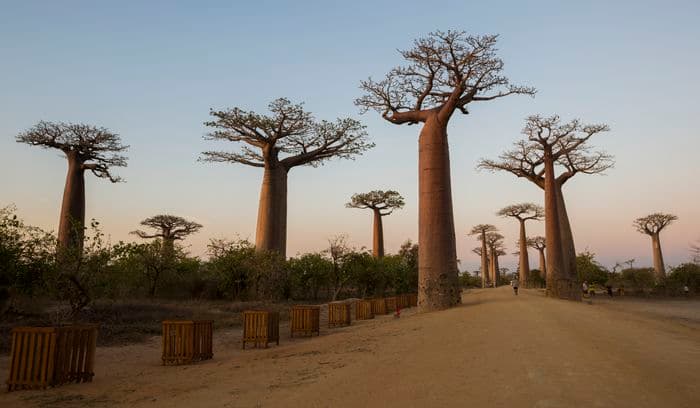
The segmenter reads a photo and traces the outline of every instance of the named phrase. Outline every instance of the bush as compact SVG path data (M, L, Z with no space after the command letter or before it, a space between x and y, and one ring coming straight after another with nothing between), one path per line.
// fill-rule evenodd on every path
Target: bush
M576 264L578 276L581 282L587 282L591 285L596 284L605 285L609 278L609 272L595 260L595 254L588 251L578 254L576 260Z
M683 294L683 286L688 286L690 293L700 293L700 265L693 263L684 263L672 269L671 272L666 279L666 286L670 293L668 294Z

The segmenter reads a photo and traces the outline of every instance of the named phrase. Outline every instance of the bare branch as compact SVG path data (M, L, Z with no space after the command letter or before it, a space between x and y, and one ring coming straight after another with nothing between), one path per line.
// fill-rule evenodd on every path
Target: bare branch
M665 228L678 218L676 215L663 213L652 213L652 214L636 219L633 224L638 232L652 236L657 235Z

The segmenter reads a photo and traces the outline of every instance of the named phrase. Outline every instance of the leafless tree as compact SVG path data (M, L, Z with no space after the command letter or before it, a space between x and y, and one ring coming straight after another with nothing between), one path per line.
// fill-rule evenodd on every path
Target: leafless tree
M528 284L530 268L529 265L529 258L527 248L527 238L525 224L527 220L541 220L544 215L544 208L533 203L521 203L508 206L503 208L497 212L498 216L516 218L519 222L519 269L520 277L523 282L523 286Z
M213 130L204 138L209 140L228 141L238 144L240 148L237 152L209 151L204 152L201 160L208 162L233 162L264 169L260 198L256 235L256 249L260 251L275 251L284 256L286 252L287 206L287 176L291 168L304 165L316 167L333 158L351 159L375 145L368 141L364 126L356 120L348 118L338 119L334 122L316 121L310 113L304 110L302 104L294 104L287 99L281 98L269 103L270 116L235 108L218 111L209 111L214 120L204 123Z
M690 250L691 249L692 262L696 264L700 264L700 241L697 241L699 242L695 244L691 244Z
M653 257L654 268L657 279L658 280L665 278L665 269L660 241L660 232L674 221L678 219L677 215L662 213L654 213L644 217L640 217L634 221L634 225L638 232L645 234L650 236L652 241Z
M545 237L539 236L535 236L537 237L527 238L527 245L532 248L536 249L539 253L539 268L542 275L542 278L546 281L547 278L545 253L546 243Z
M490 283L490 275L485 271L489 270L490 261L488 257L488 251L486 237L486 233L498 231L496 227L490 224L481 224L474 226L468 235L476 235L481 242L481 247L480 254L481 258L482 284L482 288L487 287Z
M593 152L587 142L593 135L608 131L608 126L603 124L594 124L584 125L577 119L563 124L556 115L550 117L532 116L528 117L523 132L525 139L515 143L515 148L502 154L498 160L481 160L477 167L493 171L506 171L532 182L545 191L545 227L546 235L547 289L551 296L576 300L581 298L576 270L576 256L575 247L561 187L576 174L599 174L613 166L613 157L604 152ZM556 174L556 168L560 169L559 175Z
M128 149L128 146L122 145L119 136L105 128L79 123L49 122L41 121L30 129L17 135L15 141L49 149L58 149L64 153L68 162L68 170L59 221L58 240L58 248L68 248L79 251L83 246L85 223L85 187L84 174L86 170L91 172L99 178L105 178L114 183L122 181L118 176L114 176L111 172L112 167L126 167L126 157L120 154Z
M376 81L370 78L360 84L365 95L355 101L365 111L372 109L380 113L384 119L393 124L422 124L419 141L419 308L424 311L448 308L460 302L453 210L452 204L447 126L455 110L467 115L469 103L488 101L516 94L534 95L534 88L512 85L503 74L503 62L496 54L497 35L473 36L460 31L437 31L415 41L413 48L400 52L406 63L391 70L382 80Z
M373 256L381 259L384 255L384 245L382 217L389 215L396 209L402 209L405 203L404 199L398 192L391 190L385 191L379 190L375 190L367 193L358 193L353 195L350 202L346 203L346 207L350 208L369 209L373 210Z

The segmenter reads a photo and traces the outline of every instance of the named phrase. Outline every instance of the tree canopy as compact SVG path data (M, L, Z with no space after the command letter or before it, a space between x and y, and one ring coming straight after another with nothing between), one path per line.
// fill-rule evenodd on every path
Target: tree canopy
M504 207L497 212L497 215L504 217L512 217L522 221L529 220L540 220L544 215L544 209L540 206L533 203L521 203Z
M551 149L552 160L563 170L556 179L561 185L578 173L589 174L597 174L602 173L614 165L613 157L605 152L592 150L588 142L593 135L610 130L605 124L591 124L585 125L576 119L562 124L558 114L545 118L538 115L534 115L527 118L525 127L522 132L526 139L514 142L514 148L501 154L498 160L481 159L477 168L493 171L505 171L526 179L543 188L544 184L544 173L545 151Z
M125 167L127 163L127 158L119 153L126 151L130 147L122 144L119 136L105 128L81 123L70 123L41 121L30 129L16 136L16 142L43 147L61 150L70 158L72 157L81 164L81 169L91 171L95 176L108 179L112 182L123 181L120 177L112 175L110 171L111 167Z
M359 121L349 118L341 118L333 122L323 120L318 122L310 112L305 111L302 104L295 104L285 98L279 98L269 104L270 114L266 115L244 110L236 107L226 110L210 110L213 120L204 123L213 130L204 137L208 140L220 140L234 142L241 146L237 152L217 151L204 151L201 160L209 162L234 162L256 167L263 167L272 161L279 163L287 168L303 165L319 166L325 161L332 158L351 158L373 147L374 143L368 142L365 127Z
M396 209L402 209L405 203L404 199L398 192L391 190L386 191L378 190L374 190L366 193L357 193L352 195L350 202L346 203L346 208L353 208L379 210L382 215L389 215Z
M437 112L444 119L448 119L456 108L467 115L467 105L472 102L491 100L513 94L535 95L535 88L514 85L502 74L504 63L496 54L497 35L474 36L462 31L437 31L414 41L413 48L399 52L406 61L405 65L395 67L382 80L374 81L371 77L361 83L361 88L366 94L354 101L364 112L371 109L381 113L384 119L395 124L426 122L429 111Z
M662 213L652 213L652 214L636 219L634 223L635 228L641 233L649 235L655 235L659 233L674 221L678 219L677 215Z
M139 230L130 232L144 239L153 238L162 238L168 240L182 240L187 236L197 232L202 228L202 225L192 221L189 221L182 217L164 214L148 217L140 223L142 225L157 230L155 233L149 233Z

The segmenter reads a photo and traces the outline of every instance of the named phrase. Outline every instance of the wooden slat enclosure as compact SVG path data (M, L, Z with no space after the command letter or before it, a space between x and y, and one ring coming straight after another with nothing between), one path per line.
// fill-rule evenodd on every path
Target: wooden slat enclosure
M209 320L196 321L190 320L167 320L162 322L162 331L163 335L162 350L162 361L163 365L174 365L187 364L213 358L213 321Z
M320 335L320 307L313 305L295 305L290 308L290 337L292 337L296 334L308 335L312 336L313 334Z
M387 313L386 306L386 304L384 298L379 298L375 299L371 299L372 309L373 314L376 315L383 315Z
M358 300L355 305L356 305L356 309L355 314L357 320L361 320L372 319L374 318L374 314L372 311L372 302L369 300Z
M243 312L243 329L242 348L245 349L246 343L253 343L257 349L262 344L266 349L271 341L279 345L279 313L271 311L252 310Z
M17 327L12 330L12 345L9 377L7 381L8 390L45 388L49 386L56 386L71 382L91 382L94 375L94 365L97 331L97 326L89 325L82 326L46 327Z
M328 304L328 323L329 327L346 326L351 324L351 314L350 303L346 302L332 302Z
M410 307L409 304L409 295L405 294L402 294L397 296L397 305L400 309L404 309Z
M392 313L396 312L397 308L397 298L395 297L387 297L383 300L385 300L386 309L386 313Z
M417 307L417 294L408 294L409 303L409 307Z

